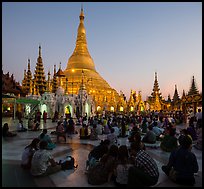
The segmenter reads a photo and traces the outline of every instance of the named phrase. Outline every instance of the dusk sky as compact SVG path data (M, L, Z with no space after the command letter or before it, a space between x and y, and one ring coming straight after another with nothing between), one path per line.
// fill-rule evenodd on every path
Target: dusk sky
M97 72L118 92L123 91L128 100L131 89L141 92L143 100L152 93L155 75L157 73L160 91L166 100L169 94L172 99L176 84L180 98L183 91L188 92L190 88L193 75L199 92L202 92L202 2L182 2L178 3L146 2L83 2L83 7L85 16L84 25L85 25L88 48L90 54L94 61ZM78 2L46 2L42 3L38 2L27 3L11 2L4 2L2 5L2 62L3 72L13 74L16 81L22 83L25 68L27 71L28 57L31 61L31 70L33 75L38 57L38 48L40 44L42 48L42 57L46 79L48 71L53 75L54 63L58 68L61 61L62 70L66 69L68 60L75 48L79 18L82 3Z

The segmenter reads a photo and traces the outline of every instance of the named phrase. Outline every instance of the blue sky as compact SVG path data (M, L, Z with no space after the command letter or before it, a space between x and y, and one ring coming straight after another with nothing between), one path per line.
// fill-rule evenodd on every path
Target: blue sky
M83 2L85 21L84 21L89 52L94 61L96 69L99 73L110 85L118 91L122 90L129 100L130 89L140 91L144 101L151 93L153 88L155 71L157 72L161 95L166 99L169 93L172 99L176 85L181 98L183 89L188 92L191 84L192 76L194 75L198 90L202 92L202 3L184 2L179 3L133 2ZM45 3L36 2L28 3L4 2L2 5L2 64L4 73L10 72L14 74L14 78L21 83L24 71L27 67L28 57L31 61L31 71L34 73L38 55L38 46L41 45L44 68L46 75L49 69L53 75L54 64L58 66L61 61L63 71L66 67L67 63L75 47L81 6L82 2L43 2Z

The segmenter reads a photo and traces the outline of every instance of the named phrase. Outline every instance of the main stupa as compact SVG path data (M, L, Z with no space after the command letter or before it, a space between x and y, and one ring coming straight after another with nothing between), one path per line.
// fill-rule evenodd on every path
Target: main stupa
M76 44L74 51L68 60L67 67L63 72L65 76L62 79L62 86L65 90L66 85L68 85L68 94L78 94L81 84L83 84L89 95L93 97L96 106L98 110L102 110L115 111L117 107L117 103L119 99L119 95L115 89L111 88L109 84L104 80L96 70L93 60L89 53L87 45L86 35L86 31L84 25L84 20L85 16L84 15L83 8L81 8L81 12L79 17L80 21L78 28Z

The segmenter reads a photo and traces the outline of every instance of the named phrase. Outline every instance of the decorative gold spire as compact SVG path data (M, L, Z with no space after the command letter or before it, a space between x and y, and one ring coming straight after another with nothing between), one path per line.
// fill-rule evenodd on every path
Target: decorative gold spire
M109 84L102 78L96 70L95 67L94 62L88 51L86 36L86 31L84 25L84 17L85 19L83 7L81 7L80 15L79 16L80 21L79 23L76 44L74 51L70 57L68 61L66 69L64 70L65 78L62 78L63 82L62 88L66 89L66 78L68 79L68 90L69 92L69 87L73 92L73 94L78 94L79 90L81 89L85 89L85 87L87 91L95 100L95 105L96 107L100 106L101 110L103 109L103 96L104 96L108 97L106 98L108 102L106 103L109 111L112 105L116 110L117 103L119 99L119 96L115 89L111 88ZM87 84L91 80L92 85ZM74 72L71 71L74 70Z
M84 16L83 7L83 3L81 7L81 12L79 18L80 18L80 22L83 22L84 20Z
M96 71L95 68L95 66L93 60L90 55L88 50L86 38L86 31L84 25L84 14L83 9L82 7L81 12L79 18L80 18L80 22L78 28L78 32L77 36L76 45L73 53L69 59L66 70L71 69L87 69Z

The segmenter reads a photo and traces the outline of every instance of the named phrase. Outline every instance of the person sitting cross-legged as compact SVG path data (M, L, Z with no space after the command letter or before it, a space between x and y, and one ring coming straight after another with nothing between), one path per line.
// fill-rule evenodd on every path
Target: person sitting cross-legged
M50 150L54 149L56 146L57 145L53 143L50 137L47 133L47 129L43 129L42 133L37 137L41 140L44 140L48 142L48 144L47 149Z
M57 172L61 170L61 165L56 162L51 154L47 149L47 142L43 140L41 142L40 140L39 147L40 149L35 152L32 159L31 164L31 174L34 176L44 176L52 174Z
M25 147L23 152L22 154L21 167L24 169L30 169L31 167L31 163L34 152L38 150L38 145L40 141L40 139L36 138L34 138L30 144Z
M156 134L151 130L153 129L152 125L149 125L148 127L148 131L147 132L144 136L142 140L142 142L147 143L153 144L156 143Z
M57 142L59 142L59 138L62 137L64 138L64 142L66 143L66 133L62 122L60 121L58 121L56 129L57 138Z
M193 186L195 183L194 173L197 173L199 168L198 165L197 159L194 153L192 151L191 153L192 143L192 139L188 136L186 135L182 137L179 137L179 141L180 145L177 149L171 152L168 163L167 165L163 165L162 168L162 169L167 176L169 176L170 179L175 182L182 185L188 185Z
M146 187L155 185L158 182L159 174L158 166L157 165L153 158L144 150L141 148L141 144L139 140L136 142L132 142L131 144L130 151L130 155L131 157L134 161L134 166L130 167L128 173L128 182L127 187Z
M177 139L175 135L176 133L176 129L174 128L170 125L167 127L166 127L164 136L160 144L160 147L163 151L170 152L177 148L178 146Z
M16 136L17 134L9 131L9 128L8 123L4 123L3 127L2 128L2 136L3 138L12 137Z

